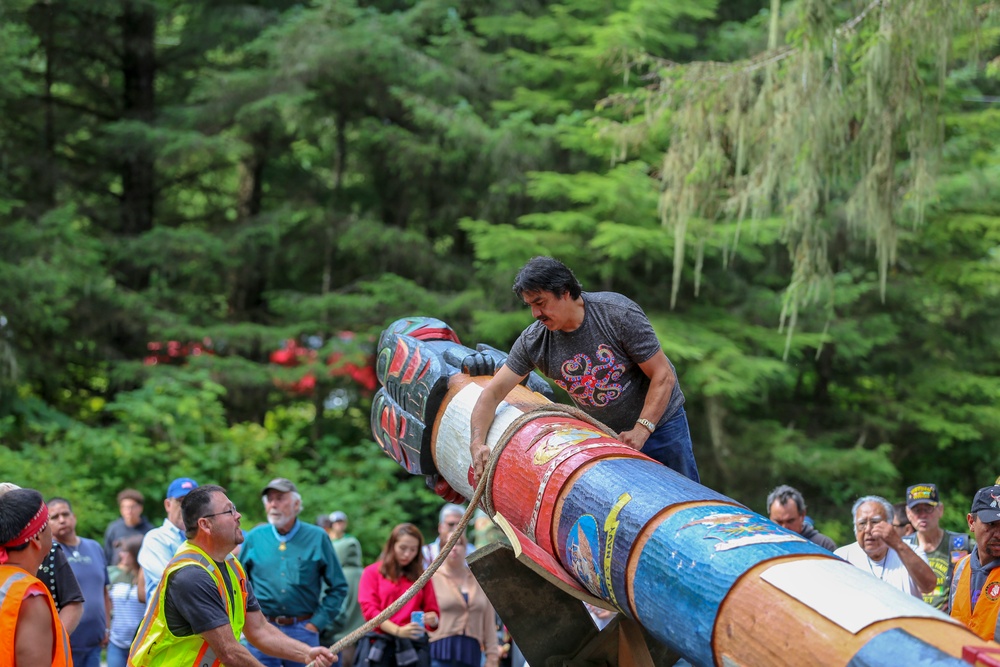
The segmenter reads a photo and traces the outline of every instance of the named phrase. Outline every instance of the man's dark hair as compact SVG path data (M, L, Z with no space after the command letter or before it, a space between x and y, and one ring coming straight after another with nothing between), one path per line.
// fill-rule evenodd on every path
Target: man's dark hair
M50 506L56 503L66 504L71 514L73 513L72 503L67 499L62 497L53 497L48 500L46 504Z
M903 527L910 525L907 513L906 512L907 506L905 502L893 503L894 517L898 517L901 519L906 519L906 523L900 525Z
M198 520L211 513L210 508L213 493L218 492L225 494L226 490L222 487L217 485L206 485L197 487L185 495L181 502L182 515L186 536L190 539L196 536L198 529Z
M582 287L571 270L561 262L553 258L545 256L537 256L528 261L519 271L512 288L518 298L522 298L524 292L548 291L559 297L568 292L573 300L577 299L582 291Z
M790 500L794 501L799 514L802 515L806 513L806 505L802 495L796 488L786 485L780 485L773 490L767 497L767 508L769 512L774 502L778 501L779 505L783 506Z
M43 495L37 490L26 488L12 490L0 497L0 544L4 544L15 538L28 524L39 510L43 502ZM25 548L21 545L20 549L8 547L8 550L15 551Z
M121 491L117 494L117 503L119 506L124 499L132 500L140 505L144 505L144 497L142 493L135 489L128 488Z

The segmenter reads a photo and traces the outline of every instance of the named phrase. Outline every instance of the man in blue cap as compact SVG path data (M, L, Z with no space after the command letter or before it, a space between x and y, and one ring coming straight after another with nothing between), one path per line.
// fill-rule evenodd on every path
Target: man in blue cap
M138 556L138 560L144 580L144 588L140 592L140 600L149 603L166 567L185 538L183 519L181 509L181 501L190 491L198 487L197 481L189 478L176 478L168 487L164 503L167 516L161 526L150 531L145 535Z

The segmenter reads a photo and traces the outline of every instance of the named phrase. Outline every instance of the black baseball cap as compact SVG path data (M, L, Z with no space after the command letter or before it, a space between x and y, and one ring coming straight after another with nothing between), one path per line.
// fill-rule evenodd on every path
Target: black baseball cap
M936 485L929 483L923 483L910 486L907 490L906 501L907 507L911 508L920 504L928 504L932 507L936 507L939 503L939 497Z
M971 508L971 513L977 515L980 520L984 523L992 523L1000 520L1000 486L991 486L980 489L974 497Z

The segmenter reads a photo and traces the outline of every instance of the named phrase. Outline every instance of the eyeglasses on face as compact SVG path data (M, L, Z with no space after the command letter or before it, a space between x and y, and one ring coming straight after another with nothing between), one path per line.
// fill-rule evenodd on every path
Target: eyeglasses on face
M870 526L873 528L877 525L886 521L880 517L874 517L868 520L857 521L855 524L856 531L863 531Z
M910 522L906 521L908 522L898 523L894 523L892 524L894 528L905 528L911 526Z
M221 515L226 514L233 516L237 513L237 509L235 505L228 509L223 511L206 515L201 518L209 518Z

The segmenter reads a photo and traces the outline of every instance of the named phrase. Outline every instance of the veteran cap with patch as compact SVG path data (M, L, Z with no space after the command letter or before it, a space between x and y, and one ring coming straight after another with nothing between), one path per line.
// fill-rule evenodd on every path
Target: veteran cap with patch
M929 483L923 483L910 486L907 490L906 501L907 507L911 508L920 504L928 504L932 507L936 507L939 503L939 497L936 485Z

